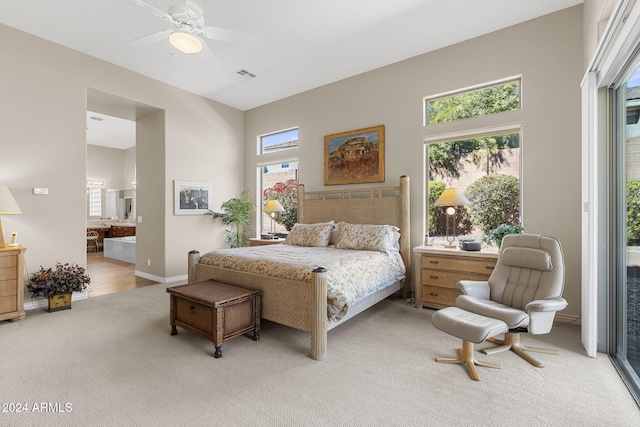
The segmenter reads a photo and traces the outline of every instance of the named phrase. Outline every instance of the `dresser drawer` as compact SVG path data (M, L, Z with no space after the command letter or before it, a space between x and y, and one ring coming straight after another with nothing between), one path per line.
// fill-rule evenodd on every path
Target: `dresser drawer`
M0 270L2 269L9 268L13 268L14 270L17 265L17 257L15 256L0 256Z
M449 306L454 306L455 304L456 297L463 293L457 288L455 289L422 285L422 303L431 307L443 308Z

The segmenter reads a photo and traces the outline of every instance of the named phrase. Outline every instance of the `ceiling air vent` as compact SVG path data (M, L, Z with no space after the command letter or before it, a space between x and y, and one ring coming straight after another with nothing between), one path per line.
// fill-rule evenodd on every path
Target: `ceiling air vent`
M244 80L248 80L252 79L256 77L256 75L246 70L242 69L241 69L234 72L234 75L240 79Z
M90 116L89 119L97 121L103 121L103 118L102 118L95 116Z

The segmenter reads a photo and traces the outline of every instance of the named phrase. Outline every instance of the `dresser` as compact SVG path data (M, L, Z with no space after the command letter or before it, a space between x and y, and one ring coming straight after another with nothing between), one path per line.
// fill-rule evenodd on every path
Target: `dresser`
M9 320L14 321L19 320L23 320L26 316L24 309L24 278L23 274L24 268L24 254L26 248L19 246L7 246L4 248L0 248L0 321L5 320Z
M459 280L473 280L484 281L488 279L494 268L499 255L497 252L484 250L480 251L465 251L457 248L451 249L435 246L418 246L413 249L415 266L415 295L416 307L442 308L455 305L455 300L457 296L462 294L457 285Z

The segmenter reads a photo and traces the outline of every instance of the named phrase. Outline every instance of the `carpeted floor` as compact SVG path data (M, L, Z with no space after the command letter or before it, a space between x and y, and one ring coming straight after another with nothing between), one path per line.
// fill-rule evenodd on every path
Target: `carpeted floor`
M260 342L241 336L223 344L224 356L215 360L213 344L179 328L177 336L171 336L168 316L169 298L163 284L73 302L73 309L52 313L41 310L27 312L26 321L0 323L0 372L0 426L130 426L220 425L245 426L405 426L412 425L455 426L545 426L640 426L640 410L605 354L589 359L581 347L579 326L570 325L557 326L548 336L523 336L525 345L559 348L560 355L536 354L546 367L537 369L510 352L486 356L478 353L478 358L502 364L503 369L478 368L483 381L473 382L462 365L436 364L435 356L454 356L459 340L433 328L430 309L419 310L398 299L385 301L329 332L329 358L321 363L308 358L309 335L271 322L263 322Z

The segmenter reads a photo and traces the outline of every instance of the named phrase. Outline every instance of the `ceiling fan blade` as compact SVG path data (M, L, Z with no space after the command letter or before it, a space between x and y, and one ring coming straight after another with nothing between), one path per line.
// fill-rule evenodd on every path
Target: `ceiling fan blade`
M207 66L212 67L220 67L220 64L217 58L206 42L202 42L202 50L197 54L200 58Z
M203 27L202 35L210 39L226 42L238 44L250 47L257 48L262 45L262 36L254 34L233 30L210 26Z
M151 5L140 0L125 0L132 4L148 11L152 13L162 19L173 23L173 18L167 13L159 9L158 9Z
M131 46L145 46L168 39L173 30L165 30L146 35L139 38L134 39L128 42Z

